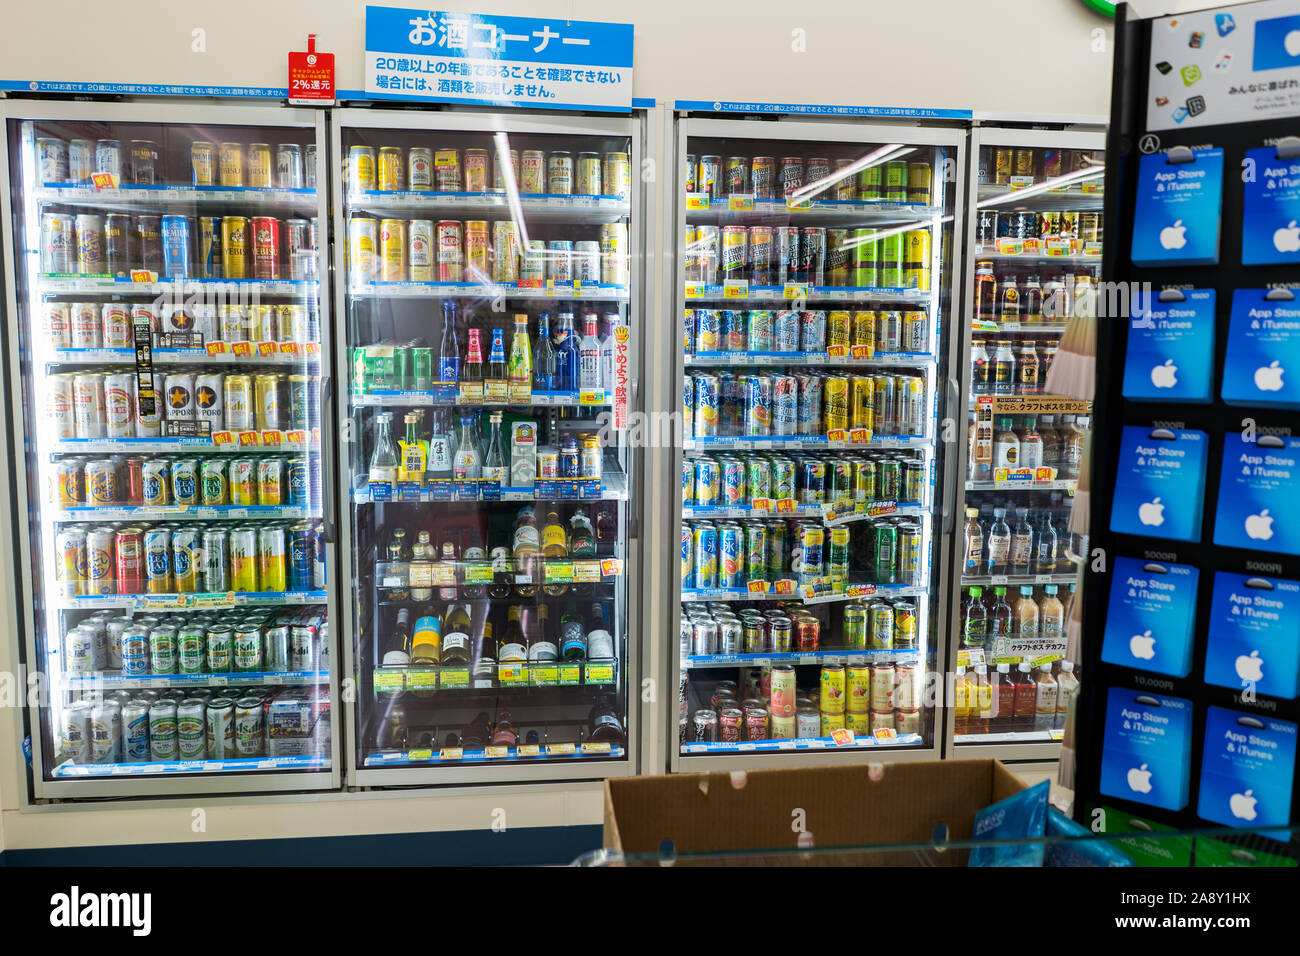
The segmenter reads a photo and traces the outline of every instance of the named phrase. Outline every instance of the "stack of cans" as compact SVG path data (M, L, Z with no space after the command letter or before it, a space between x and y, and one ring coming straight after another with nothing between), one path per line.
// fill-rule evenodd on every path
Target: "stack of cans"
M743 508L752 506L755 500L793 500L803 505L826 505L845 506L861 502L895 501L900 505L920 505L930 481L924 460L901 453L878 452L831 455L796 452L790 455L757 453L743 458L729 455L700 455L683 459L681 477L682 500L685 506Z
M725 310L700 308L685 310L683 328L684 352L688 357L740 352L813 357L830 349L870 348L873 353L908 353L927 354L930 350L930 326L928 313L921 311L863 311Z
M318 462L305 456L266 455L258 457L213 457L200 459L181 456L112 456L101 458L74 456L62 457L53 464L48 495L50 502L61 509L124 506L158 507L181 506L276 506L306 509L320 502Z

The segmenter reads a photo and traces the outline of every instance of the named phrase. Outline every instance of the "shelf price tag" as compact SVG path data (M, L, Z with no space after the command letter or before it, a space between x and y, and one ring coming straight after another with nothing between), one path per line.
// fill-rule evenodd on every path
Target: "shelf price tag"
M219 340L214 342L207 342L205 346L207 354L211 356L217 356L227 353L229 350L227 343Z
M614 663L605 663L597 664L589 662L586 666L586 672L585 683L589 685L597 685L612 684L614 680Z
M574 573L573 580L578 583L595 583L600 581L601 577L601 568L599 563L595 561L582 561L574 563Z
M579 392L578 401L579 405L587 406L591 406L603 404L605 397L604 389L593 390L589 389L584 389Z
M474 563L464 565L464 579L466 584L490 583L494 576L494 571L491 563Z
M618 558L608 558L600 560L601 576L621 576L623 564L622 559Z
M688 194L685 199L686 210L708 210L710 207L710 197L702 194Z
M870 596L876 594L876 586L869 584L856 584L847 586L844 591L844 596L852 598Z
M1018 191L1034 184L1034 180L1033 176L1022 176L1011 176L1009 180L1010 191Z
M454 563L435 563L431 569L431 581L434 586L445 587L454 587L456 584L456 571Z
M805 285L788 284L783 287L783 298L788 300L795 299L806 299L809 294L809 287Z
M707 285L700 283L690 283L685 286L685 298L703 298L707 293Z
M772 509L772 500L768 498L760 498L751 499L751 510L755 512L766 512Z
M791 197L786 199L786 205L788 210L801 210L806 211L811 209L811 197Z
M523 683L527 683L529 670L527 666L522 664L499 664L498 669L498 682L503 685L511 685Z
M792 498L775 499L774 505L774 509L777 514L793 514L797 513L798 503L796 499Z
M854 428L849 431L850 441L855 444L868 444L872 441L873 434L872 430L868 428Z
M243 358L251 357L252 353L252 347L250 342L236 342L231 344L231 351L235 356Z
M892 740L897 738L897 731L893 728L879 728L874 731L875 738L879 740Z
M400 690L404 689L405 672L399 669L382 670L377 669L373 673L373 685L376 690Z
M559 670L558 665L539 665L535 664L530 667L530 685L535 686L554 686L558 684Z
M560 686L571 686L581 684L581 666L575 663L559 664L557 681Z
M572 562L564 561L546 561L544 568L544 583L548 584L555 583L571 583L574 579L574 566Z
M462 748L442 748L439 752L439 759L446 761L457 761L463 759L463 752Z
M408 752L408 760L412 762L421 761L427 761L432 759L432 750L428 749L422 749L418 750L413 750Z
M576 751L576 746L572 743L558 743L556 744L550 744L546 745L546 754L553 756L573 755Z
M754 208L754 196L751 194L733 195L728 198L728 211L752 211Z
M92 174L92 183L97 190L104 189L114 189L118 188L118 180L117 176L109 172L97 172Z
M838 728L831 733L831 737L836 746L852 745L855 740L855 736L852 730L845 728Z
M997 253L1004 255L1019 255L1023 250L1023 240L1014 238L1007 238L1003 237L996 240L995 246Z
M460 689L467 688L469 684L469 668L452 668L440 670L439 683L443 689Z
M522 757L535 757L540 755L540 749L539 745L533 744L525 744L517 747L517 756Z
M748 280L726 280L723 286L723 297L727 299L740 299L747 298L749 294L749 285Z
M828 442L835 443L844 443L848 438L849 432L845 429L832 429L828 431L827 438Z
M797 582L791 579L782 579L772 583L772 592L779 595L794 595L796 591Z
M509 757L509 747L500 745L487 746L484 751L485 757L492 759L500 759Z
M747 582L748 593L753 594L763 594L768 593L770 586L770 582L759 580L755 580Z
M607 755L611 753L611 745L607 742L583 742L581 745L581 752L585 755Z

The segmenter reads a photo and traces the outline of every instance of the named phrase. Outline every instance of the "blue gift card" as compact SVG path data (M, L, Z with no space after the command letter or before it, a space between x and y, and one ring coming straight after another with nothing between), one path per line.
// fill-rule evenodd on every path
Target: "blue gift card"
M1205 683L1295 700L1300 688L1300 582L1220 572L1215 573L1204 677Z
M1159 429L1125 425L1122 433L1113 500L1110 527L1112 531L1143 536L1199 542L1209 437L1202 431Z
M1270 407L1300 407L1300 303L1287 290L1239 289L1234 291L1227 343L1222 390L1223 400L1230 404L1246 404ZM1278 299L1279 295L1292 297Z
M1262 435L1252 442L1246 441L1239 433L1225 435L1224 452L1213 541L1221 545L1288 554L1300 554L1300 438Z
M1103 743L1100 790L1103 794L1170 810L1180 810L1188 804L1189 796L1192 714L1192 703L1187 700L1113 687L1108 690Z
M1297 724L1252 715L1213 706L1208 709L1196 815L1204 819L1231 826L1261 827L1287 824L1289 820L1297 737Z
M1163 293L1180 298L1161 301L1153 294L1133 293L1130 315L1122 395L1136 401L1177 401L1203 403L1213 401L1213 388L1216 293L1211 288Z
M1218 262L1223 168L1223 150L1215 148L1195 150L1190 162L1170 163L1165 152L1143 155L1139 167L1137 194L1131 253L1133 263L1141 266L1214 264Z
M1243 225L1241 257L1243 265L1300 263L1300 158L1278 159L1276 146L1247 150L1243 191Z
M1102 661L1183 678L1191 671L1198 568L1185 565L1157 563L1122 557L1115 559L1102 650Z

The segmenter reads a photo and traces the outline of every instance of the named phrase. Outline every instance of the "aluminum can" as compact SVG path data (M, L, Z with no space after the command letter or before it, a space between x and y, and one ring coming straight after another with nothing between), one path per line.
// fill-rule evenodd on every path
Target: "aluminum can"
M203 760L206 756L206 701L198 697L190 697L182 700L177 706L176 722L177 738L177 757L181 760Z
M83 275L98 275L106 273L104 250L104 216L95 214L80 214L75 217L77 272Z
M239 756L235 743L235 701L228 697L217 697L208 702L205 717L205 743L208 759L227 759Z
M163 275L169 279L184 278L194 274L191 270L191 234L189 218L184 216L166 215L161 218L161 229L163 245Z
M270 145L266 143L250 143L247 150L246 173L246 186L253 188L269 188L273 186L275 165L272 151Z
M150 756L153 761L172 761L177 759L178 751L177 726L177 704L173 699L163 698L151 704L149 710L149 722Z
M265 755L266 743L265 711L259 698L248 696L236 701L234 718L236 755L243 758L260 757Z
M45 212L41 218L41 272L52 274L72 274L77 272L77 243L75 217L67 214Z
M258 549L257 532L247 528L237 528L229 533L230 590L237 592L254 592L258 590Z
M205 647L206 669L208 673L229 673L232 667L233 649L233 629L227 625L216 625L209 628L205 634Z

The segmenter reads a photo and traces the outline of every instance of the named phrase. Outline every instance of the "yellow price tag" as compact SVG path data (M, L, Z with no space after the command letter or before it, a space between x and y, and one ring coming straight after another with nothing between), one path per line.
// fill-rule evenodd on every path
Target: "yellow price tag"
M710 207L710 197L700 194L688 194L686 197L686 208L689 210L708 210Z
M607 742L585 742L581 744L581 752L584 754L590 754L594 755L601 754L608 755L611 751L611 745Z
M517 749L517 755L521 757L535 757L540 755L540 749L539 745L533 744L520 745Z
M754 208L754 197L751 195L735 195L728 198L728 209L731 211L752 211Z
M492 759L497 759L509 757L509 747L497 745L495 746L489 746L485 748L485 757Z
M579 404L586 406L600 405L604 402L605 394L603 390L592 390L588 389L579 391Z
M458 760L462 759L463 755L463 748L442 748L439 753L440 759L445 761Z
M807 286L795 285L786 285L783 289L783 299L794 299L807 298L809 293Z
M724 298L731 299L745 298L749 296L748 280L734 280L724 283L723 294Z
M687 284L685 288L685 298L700 298L706 296L706 285L702 284Z
M571 755L575 753L576 749L574 743L559 743L557 744L551 744L546 746L546 751L548 755Z
M426 761L432 759L432 750L428 749L421 749L419 750L413 750L408 752L408 759L411 761Z

